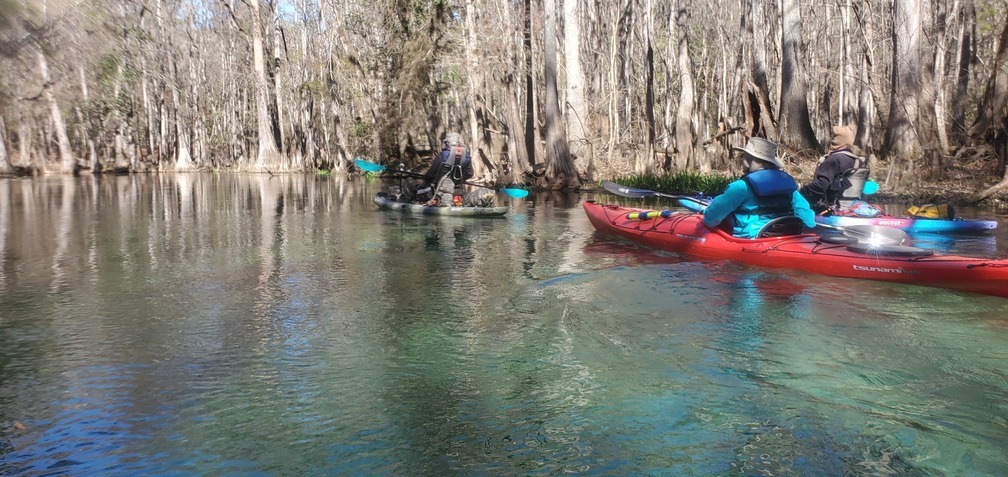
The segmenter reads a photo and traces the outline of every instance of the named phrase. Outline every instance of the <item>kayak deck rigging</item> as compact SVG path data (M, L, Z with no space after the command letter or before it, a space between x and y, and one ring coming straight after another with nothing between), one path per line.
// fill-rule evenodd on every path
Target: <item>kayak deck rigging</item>
M647 210L615 205L602 205L587 200L582 204L591 223L598 231L619 236L646 245L702 259L736 261L760 267L798 270L821 275L876 280L936 287L1008 297L1008 260L938 254L928 249L899 245L875 244L863 241L839 243L832 243L828 236L814 233L753 239L737 238L721 229L705 225L700 215L693 213L679 213L652 216L646 213L645 219L632 219L631 214Z

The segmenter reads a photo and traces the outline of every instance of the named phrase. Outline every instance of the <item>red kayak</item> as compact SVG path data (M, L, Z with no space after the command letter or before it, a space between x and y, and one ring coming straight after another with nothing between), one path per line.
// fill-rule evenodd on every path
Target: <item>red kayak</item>
M585 201L583 206L590 221L597 230L657 248L705 259L731 260L762 267L794 269L821 275L865 279L936 287L1004 297L1008 297L1008 260L989 259L939 254L927 249L892 245L875 246L811 234L806 234L756 239L739 239L722 230L706 226L699 214L666 212L646 214L643 220L639 219L640 213L649 210L599 204L593 201Z

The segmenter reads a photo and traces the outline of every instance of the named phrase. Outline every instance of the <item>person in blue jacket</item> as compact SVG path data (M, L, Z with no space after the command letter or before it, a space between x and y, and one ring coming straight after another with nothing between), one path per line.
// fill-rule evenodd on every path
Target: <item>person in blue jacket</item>
M777 157L777 144L762 138L753 136L743 148L732 148L742 153L742 159L745 163L743 177L729 184L724 192L713 199L703 212L703 220L706 225L716 227L727 219L731 220L731 229L734 236L745 238L754 238L763 226L774 218L791 215L799 217L805 227L815 228L814 213L806 199L799 193L797 184L793 177L782 170L782 164Z

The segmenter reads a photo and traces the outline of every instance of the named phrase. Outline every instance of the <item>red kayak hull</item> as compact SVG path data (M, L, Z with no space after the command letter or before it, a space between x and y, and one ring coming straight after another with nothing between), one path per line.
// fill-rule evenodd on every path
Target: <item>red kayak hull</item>
M705 226L700 215L691 213L675 213L668 217L639 220L628 218L629 213L645 210L586 201L582 204L591 223L599 232L619 236L638 243L703 259L729 260L761 267L802 270L814 274L919 285L1008 297L1008 260L991 259L937 254L920 255L923 250L910 247L888 247L867 251L855 245L829 243L817 235L811 234L750 240L737 238L719 229Z

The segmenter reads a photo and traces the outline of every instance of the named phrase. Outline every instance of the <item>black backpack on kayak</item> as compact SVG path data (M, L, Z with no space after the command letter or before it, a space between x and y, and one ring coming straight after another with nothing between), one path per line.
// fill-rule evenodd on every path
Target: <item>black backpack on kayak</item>
M850 157L854 159L854 163L853 167L845 171L840 175L835 178L828 193L830 197L834 198L834 202L841 207L846 208L850 207L856 200L860 200L866 183L871 172L866 166L864 159L849 151L838 151L834 154L842 154Z
M454 146L449 146L448 149L442 151L442 161L433 181L434 184L439 184L442 178L447 176L456 183L460 183L465 179L464 174L464 168L467 164L467 155L465 147L456 145Z

